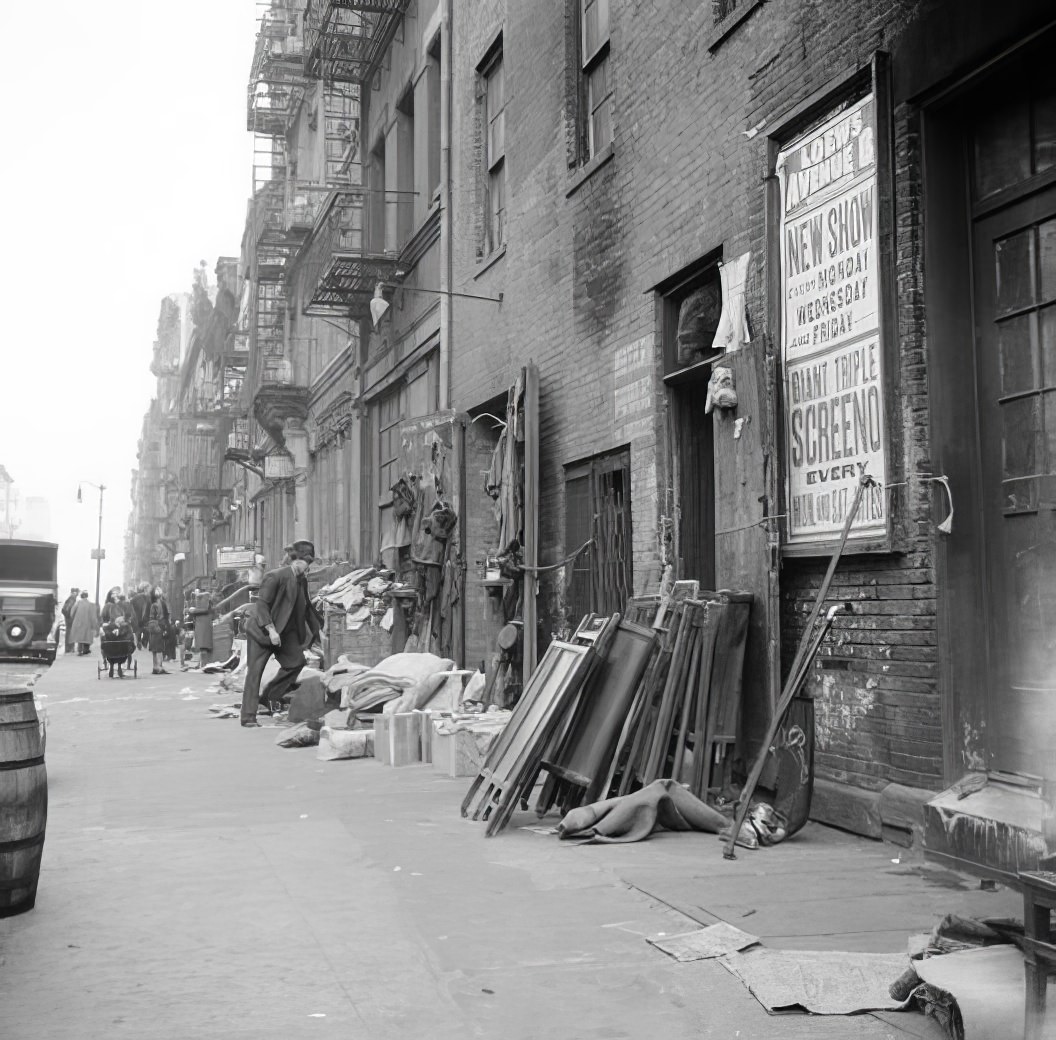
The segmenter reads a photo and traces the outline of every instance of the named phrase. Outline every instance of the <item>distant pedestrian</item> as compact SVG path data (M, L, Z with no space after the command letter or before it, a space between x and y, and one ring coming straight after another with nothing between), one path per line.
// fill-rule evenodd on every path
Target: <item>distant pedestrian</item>
M293 687L305 661L304 652L319 636L321 621L310 599L305 573L315 557L314 544L300 539L290 547L291 563L265 574L256 601L250 605L246 625L248 663L241 712L242 727L258 726L256 716L259 709L271 710L281 705L283 695ZM273 654L281 668L262 693L260 684L265 665Z
M71 612L71 624L68 638L76 645L78 655L83 656L91 653L91 645L95 638L99 624L98 612L94 604L88 601L88 591L82 591Z
M117 623L119 619L123 619L130 624L135 613L119 587L114 587L107 593L101 613L100 621L103 625L113 623Z
M176 662L178 654L178 646L182 638L182 617L173 614L165 596L161 592L161 598L166 612L169 618L169 623L166 631L164 651L164 659Z
M73 587L69 595L64 602L61 609L61 614L65 621L65 653L72 653L74 648L74 641L72 637L72 615L73 609L79 597L80 592L79 588Z
M147 647L147 625L150 602L150 587L148 582L141 582L129 599L134 611L137 640L137 645L141 650Z
M148 647L153 657L152 675L169 674L163 667L168 630L172 627L167 605L160 587L156 587L150 595L150 605L148 611Z

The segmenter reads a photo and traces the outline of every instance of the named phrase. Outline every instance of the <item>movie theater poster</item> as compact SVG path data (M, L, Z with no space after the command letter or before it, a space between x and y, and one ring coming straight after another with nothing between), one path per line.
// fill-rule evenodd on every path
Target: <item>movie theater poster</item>
M874 103L870 95L782 149L777 160L781 194L782 359L784 372L788 545L807 548L833 542L840 534L862 473L871 475L880 486L866 489L850 532L851 539L875 541L887 535L885 495L887 441L880 317L878 222Z

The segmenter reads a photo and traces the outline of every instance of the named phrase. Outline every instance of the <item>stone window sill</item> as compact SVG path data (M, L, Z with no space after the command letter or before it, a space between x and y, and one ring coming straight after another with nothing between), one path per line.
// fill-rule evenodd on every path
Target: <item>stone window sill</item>
M571 175L566 192L566 198L570 197L588 180L600 169L613 159L615 154L614 144L610 142L607 146Z
M505 242L500 247L495 250L486 257L478 261L478 265L473 277L474 279L478 278L505 256L507 247Z
M737 28L741 24L766 0L741 0L740 4L724 18L714 26L707 42L707 49L713 54Z

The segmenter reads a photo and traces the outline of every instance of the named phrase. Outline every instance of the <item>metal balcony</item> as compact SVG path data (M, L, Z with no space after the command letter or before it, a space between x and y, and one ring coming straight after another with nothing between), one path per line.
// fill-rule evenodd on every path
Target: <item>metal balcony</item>
M410 0L309 0L304 19L304 73L312 79L364 83L377 66L394 36Z
M229 432L227 442L227 450L231 452L243 452L248 454L251 447L251 441L249 432L244 430Z
M326 185L300 182L289 184L287 191L287 204L285 214L285 225L287 232L304 237L313 228L324 209L330 194L334 189Z
M284 278L293 248L286 235L285 202L285 169L276 172L275 178L264 182L254 194L250 213L251 227L251 240L254 246L256 275L257 282L277 282Z
M300 32L300 13L304 5L303 0L298 2L274 3L263 10L256 39L247 93L247 130L278 136L284 135L304 97L305 76L304 67L304 42Z
M369 315L369 303L378 282L393 280L398 266L397 254L366 250L362 194L353 189L333 191L299 259L305 274L304 314L314 316L336 315L357 320Z

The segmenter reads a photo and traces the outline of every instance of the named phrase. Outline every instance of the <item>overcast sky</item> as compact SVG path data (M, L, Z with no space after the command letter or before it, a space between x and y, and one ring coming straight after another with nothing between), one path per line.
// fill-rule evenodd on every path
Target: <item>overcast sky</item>
M4 34L18 44L0 65L7 118L5 136L8 158L0 170L5 209L2 267L6 304L0 337L0 458L22 495L49 499L52 539L60 544L59 581L95 590L95 566L89 556L97 538L98 491L86 485L84 505L75 503L78 480L105 484L103 590L122 581L123 542L130 506L130 483L141 422L156 385L149 371L160 301L168 293L190 291L193 268L204 258L211 272L219 255L238 255L252 172L252 140L246 129L246 93L258 11L255 0L181 0L175 3L116 0L101 6L73 0L55 0L47 5L9 4Z

